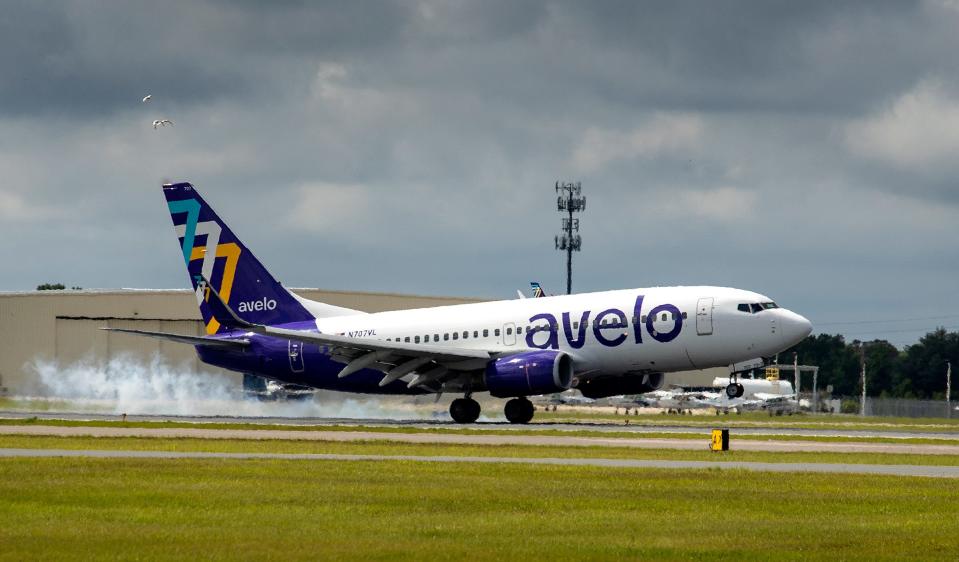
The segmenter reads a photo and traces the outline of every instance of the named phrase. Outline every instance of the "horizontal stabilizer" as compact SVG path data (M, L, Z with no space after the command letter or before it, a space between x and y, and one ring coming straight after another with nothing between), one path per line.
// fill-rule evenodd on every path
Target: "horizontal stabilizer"
M244 347L249 345L249 341L244 339L222 339L169 333L105 327L100 330L127 333L142 336L152 337L171 341L193 345L199 345L221 347Z

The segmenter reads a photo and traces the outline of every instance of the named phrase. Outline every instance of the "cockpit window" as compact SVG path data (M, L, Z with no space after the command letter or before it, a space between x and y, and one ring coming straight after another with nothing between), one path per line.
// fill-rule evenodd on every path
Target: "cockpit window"
M761 303L741 303L737 305L737 310L743 312L755 314L764 310L775 309L780 307L774 302L765 302Z
M736 306L738 311L755 314L764 310L780 308L775 302L764 302L762 303L741 303Z

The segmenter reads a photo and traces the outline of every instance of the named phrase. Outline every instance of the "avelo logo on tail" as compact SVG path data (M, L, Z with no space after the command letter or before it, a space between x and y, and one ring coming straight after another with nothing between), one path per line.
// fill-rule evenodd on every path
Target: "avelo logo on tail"
M240 312L265 311L263 310L271 311L276 309L277 303L275 300L264 297L261 300L240 302L237 307L237 311Z
M219 278L219 292L225 301L229 300L240 255L242 251L236 243L219 243L222 231L221 226L214 221L198 222L201 206L195 198L168 202L168 209L176 222L176 215L187 214L183 224L175 224L175 230L178 237L182 238L182 249L185 263L189 267L191 261L202 259L201 274L212 281L214 276L214 264L218 256L226 259L222 274ZM194 276L198 304L202 303L207 297L204 284L199 283L200 276ZM206 328L208 333L215 333L219 325L214 319ZM205 244L193 245L201 236L205 236Z

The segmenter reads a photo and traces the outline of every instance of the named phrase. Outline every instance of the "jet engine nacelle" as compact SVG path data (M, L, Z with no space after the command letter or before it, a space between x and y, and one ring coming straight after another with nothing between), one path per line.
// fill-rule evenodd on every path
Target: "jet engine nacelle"
M486 386L491 395L500 398L526 396L560 392L569 389L572 381L573 369L571 357L562 352L546 350L521 353L498 359L488 364L485 373Z
M662 388L665 378L664 373L651 373L643 375L609 376L603 376L580 381L576 387L585 397L594 399L627 394L640 394L653 391Z

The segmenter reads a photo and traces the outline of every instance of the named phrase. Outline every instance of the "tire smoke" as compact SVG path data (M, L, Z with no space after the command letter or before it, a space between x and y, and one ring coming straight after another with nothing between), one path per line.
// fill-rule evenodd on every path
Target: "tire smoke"
M322 391L311 399L269 402L245 397L239 379L221 374L195 371L187 365L176 367L169 365L157 354L147 361L131 356L122 355L106 360L87 359L62 365L54 361L36 360L27 366L40 384L40 397L66 401L72 410L136 414L159 414L189 416L315 417L322 418L395 419L435 419L434 411L444 406L432 407L432 399L427 400L428 407L418 406L415 399L388 397L365 397L357 399L345 394Z

